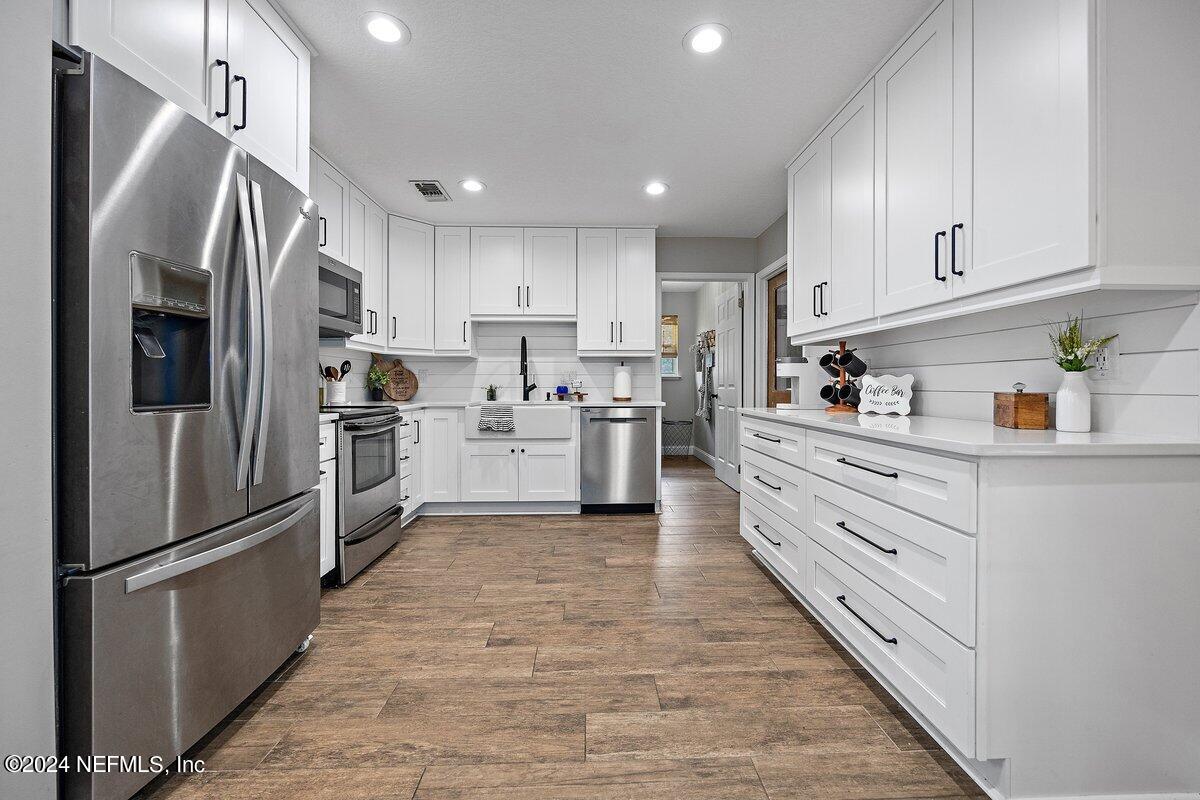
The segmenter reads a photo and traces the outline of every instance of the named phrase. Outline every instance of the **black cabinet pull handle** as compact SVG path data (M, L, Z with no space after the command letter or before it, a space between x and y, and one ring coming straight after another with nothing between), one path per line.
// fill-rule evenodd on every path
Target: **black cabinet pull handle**
M813 316L817 318L821 317L818 306L817 294L819 290L819 284L814 284L813 287L813 301L812 299Z
M319 215L319 226L320 234L319 247L323 247L327 245L327 221L325 217Z
M510 453L514 453L516 452L515 448L511 449L510 448Z
M467 322L468 321L464 320L462 326L462 339L465 344L467 340Z
M215 65L223 68L224 72L223 82L224 86L223 91L224 109L215 113L215 118L221 118L229 116L231 99L230 69L227 61L220 59L215 59Z
M615 340L614 327L615 323L610 320L610 343L613 343Z
M957 231L964 229L964 223L957 223L952 226L950 237L950 263L951 273L956 276L965 276L965 271L957 269L956 243L957 241Z
M765 486L775 491L782 491L782 486L775 486L769 483L768 483L759 476L755 474L754 479Z
M751 527L768 541L768 542L777 547L781 547L781 542L774 541L767 536L756 523Z
M845 595L839 595L836 599L841 604L856 618L881 640L887 643L894 645L898 644L897 638L890 638L886 637L881 633L865 619L847 604Z
M936 280L943 282L948 281L947 277L942 275L940 271L940 252L939 239L946 237L946 230L935 232L933 243L934 259L934 276Z
M392 323L392 327L391 338L394 340L397 336L397 319L396 315L391 317Z
M328 473L324 470L319 470L319 471L320 476L324 476Z
M404 502L410 499L410 495L407 495L401 498L401 502Z
M623 319L618 325L618 335L619 333L618 340L619 342L623 343Z
M829 312L825 310L825 287L829 285L829 281L824 281L819 284L819 295L820 299L819 306L821 315L825 316L829 315Z
M520 451L521 453L525 453L526 452L525 448L521 448Z
M766 436L756 432L751 435L758 438L778 444L781 443L781 439Z
M242 82L242 122L233 126L234 131L242 130L246 128L248 124L247 95L248 97L248 81L244 76L238 75L233 75L233 82Z
M525 290L525 305L527 308L531 305L530 296L530 289L529 285L526 285Z
M521 306L521 287L519 284L516 288L517 305L519 309Z
M835 525L880 551L886 553L894 555L898 555L898 550L894 548L889 549L885 548L868 538L849 528L843 521L839 521Z
M843 457L837 458L837 463L839 463L872 473L884 477L898 479L899 475L897 472L886 473L872 468L854 463L847 460Z
M400 456L398 460L402 462L408 460L412 457L410 456Z

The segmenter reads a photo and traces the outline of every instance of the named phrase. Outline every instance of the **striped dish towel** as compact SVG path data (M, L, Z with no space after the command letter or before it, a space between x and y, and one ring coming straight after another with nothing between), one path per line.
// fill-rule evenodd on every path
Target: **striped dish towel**
M481 407L478 429L482 431L487 430L502 432L515 432L515 426L513 406L496 403L484 403Z

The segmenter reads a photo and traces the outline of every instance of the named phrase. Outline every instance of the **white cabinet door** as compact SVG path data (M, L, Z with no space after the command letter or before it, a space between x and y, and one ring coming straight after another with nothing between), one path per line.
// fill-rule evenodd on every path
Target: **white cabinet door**
M659 321L656 317L655 231L651 229L618 229L617 234L617 349L623 351L652 351L656 350Z
M405 511L406 515L410 510L418 510L424 501L424 435L425 413L423 409L412 413L411 418L413 432L408 449L412 461L409 479L409 500Z
M524 228L524 269L525 291L523 312L528 315L569 316L576 314L576 275L577 243L576 230L572 228Z
M312 190L310 194L316 201L318 208L318 248L320 252L344 263L348 261L348 238L346 230L348 223L350 204L350 181L320 155L312 150L311 156Z
M435 332L434 347L439 352L470 352L472 345L472 327L470 321L470 227L438 227L435 231Z
M1093 152L1089 141L1088 0L1012 0L1003 4L973 3L964 8L973 17L968 34L955 18L955 50L968 49L973 70L969 97L972 116L964 120L970 131L968 164L972 167L964 204L955 196L954 240L956 297L991 290L1095 264L1089 248L1092 214L1089 191L1089 166Z
M460 451L462 444L462 412L458 409L425 409L425 421L421 427L424 494L425 502L456 502L460 500Z
M611 351L616 349L616 324L617 308L616 267L617 237L615 229L580 228L577 232L577 270L578 274L577 303L577 350L582 351Z
M368 199L365 209L364 237L365 241L365 255L364 280L367 284L364 296L364 305L374 310L371 316L372 332L369 340L373 345L383 347L386 343L389 329L385 330L384 322L387 318L390 281L388 266L388 215L381 207Z
M871 318L874 305L874 84L868 83L832 121L823 135L828 137L830 186L830 259L828 284L823 298L827 315L823 327L839 326Z
M951 299L948 235L953 221L953 183L954 85L952 35L952 0L945 0L887 61L875 77L876 194L875 279L875 314L883 315Z
M462 501L467 502L494 501L515 501L519 499L518 464L517 446L506 443L468 443L462 447Z
M309 186L309 86L310 54L305 46L286 24L267 0L229 0L229 60L233 74L230 118L232 140L306 193Z
M320 475L318 487L320 492L320 561L319 573L322 577L336 566L337 510L337 501L336 494L338 483L337 479L336 458L319 463Z
M345 263L362 273L363 279L362 303L364 333L351 337L352 341L380 347L386 343L383 322L386 312L387 289L386 274L377 257L372 259L373 252L379 245L372 243L371 229L372 209L375 204L352 183L349 188L349 211L345 221L343 236L346 253Z
M523 228L502 228L477 227L471 229L471 313L475 315L522 315L524 307L524 281Z
M550 501L575 501L579 499L579 484L576 468L576 455L574 445L569 443L553 444L529 444L519 445L519 500L525 502Z
M133 77L195 117L226 132L228 124L225 116L215 116L228 111L224 99L226 81L233 77L228 69L226 0L176 0L168 4L157 0L73 0L69 5L69 38L72 43L92 52Z
M788 275L789 301L787 332L790 337L821 328L829 311L828 304L822 304L822 296L829 294L830 272L830 223L829 140L823 134L806 148L789 167L788 184Z
M433 226L396 216L390 216L388 240L388 272L391 289L389 295L388 346L397 349L432 351L434 345L435 249Z

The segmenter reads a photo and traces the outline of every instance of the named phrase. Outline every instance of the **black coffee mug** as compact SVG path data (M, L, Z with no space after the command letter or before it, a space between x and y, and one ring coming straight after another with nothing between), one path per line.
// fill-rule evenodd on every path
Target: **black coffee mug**
M820 392L821 399L830 404L835 404L838 402L839 388L837 383L830 383L821 387Z
M859 406L860 396L860 391L857 385L848 382L840 387L838 391L838 398L841 403L852 406Z
M867 370L867 365L852 351L848 351L838 356L837 361L838 365L844 369L849 377L854 378L862 377Z
M841 378L841 373L836 363L837 353L826 353L819 358L819 366L830 375L835 378Z

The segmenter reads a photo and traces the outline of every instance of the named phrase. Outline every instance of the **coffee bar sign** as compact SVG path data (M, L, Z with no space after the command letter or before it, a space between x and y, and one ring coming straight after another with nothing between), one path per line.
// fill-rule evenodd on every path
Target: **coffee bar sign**
M895 376L891 375L871 376L863 376L858 409L859 413L871 413L909 415L911 408L913 375Z

